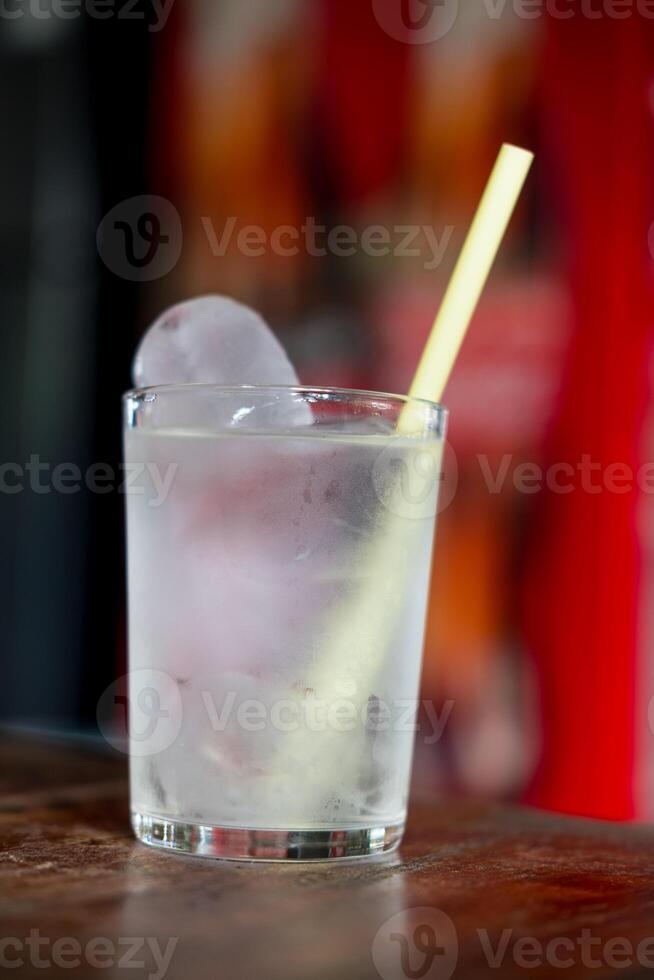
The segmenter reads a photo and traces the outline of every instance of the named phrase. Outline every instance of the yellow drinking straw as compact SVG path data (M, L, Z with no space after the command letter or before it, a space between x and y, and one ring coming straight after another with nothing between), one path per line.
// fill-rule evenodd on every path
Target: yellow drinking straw
M413 398L437 401L441 398L533 160L532 152L505 144L502 148L474 219L436 319L410 391ZM344 608L339 609L325 625L322 642L304 684L328 704L340 697L366 698L376 690L376 678L381 667L379 653L393 627L404 599L401 585L382 596L367 582L364 574L361 588L353 592ZM387 524L360 564L363 569L393 569L396 576L407 528L389 512ZM300 733L287 738L283 751L290 752L291 738L298 759L304 761L302 794L317 805L327 763L324 757L315 773L309 763L310 744ZM397 429L401 435L423 435L425 426L424 409L419 402L408 401L400 416ZM351 780L350 770L358 764L356 752L339 756L339 773L342 784L347 786ZM276 776L274 791L298 795L298 780Z
M440 308L410 391L414 398L438 401L441 397L505 233L533 160L532 152L505 143L501 150L465 242ZM346 609L339 610L325 632L325 640L331 652L317 657L311 687L335 695L336 678L354 670L359 657L363 673L369 675L360 688L373 688L372 677L376 664L376 652L383 648L384 637L391 629L403 591L398 585L396 603L377 594L364 578L362 588L354 593ZM396 568L403 549L405 526L389 512L388 521L361 563L364 569ZM398 419L397 431L402 435L424 434L425 414L421 402L409 400ZM434 460L436 471L440 465L440 450Z
M503 144L448 286L409 392L410 397L435 401L440 401L482 292L487 280L534 158L534 153L509 144ZM412 407L408 404L399 421L398 429L404 433L411 428Z

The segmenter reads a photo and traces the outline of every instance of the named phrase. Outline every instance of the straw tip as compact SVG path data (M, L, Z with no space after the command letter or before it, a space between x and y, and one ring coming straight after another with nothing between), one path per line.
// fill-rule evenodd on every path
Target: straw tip
M509 143L502 143L502 151L510 153L515 156L520 156L526 161L532 162L535 156L534 152L525 148Z

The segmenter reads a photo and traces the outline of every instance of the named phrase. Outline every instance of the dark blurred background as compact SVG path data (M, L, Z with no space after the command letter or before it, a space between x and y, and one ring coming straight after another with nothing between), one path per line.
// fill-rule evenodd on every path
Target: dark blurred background
M651 363L654 164L654 10L647 2L522 3L517 0L148 0L4 0L0 9L0 375L2 383L0 502L3 666L0 717L7 724L93 733L98 698L126 665L119 396L130 384L130 360L141 333L164 306L196 294L221 291L261 309L285 343L305 383L405 391L499 144L509 140L536 150L536 166L445 398L452 412L450 459L431 598L423 694L451 715L437 744L418 743L418 776L451 791L514 798L565 811L622 819L654 814L652 581L654 573Z

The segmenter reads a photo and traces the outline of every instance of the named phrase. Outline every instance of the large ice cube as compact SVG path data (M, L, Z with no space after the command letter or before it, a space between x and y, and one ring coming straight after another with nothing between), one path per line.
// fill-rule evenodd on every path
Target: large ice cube
M173 384L198 383L215 384L298 385L298 377L283 348L259 314L242 304L224 296L207 296L188 301L173 307L162 314L149 329L138 348L133 365L133 380L137 387Z
M259 314L234 300L221 296L206 296L182 303L164 312L149 329L138 348L133 365L133 381L138 388L182 384L279 386L298 386L298 377L282 346ZM160 400L153 413L153 419L158 426L217 428L228 426L245 428L294 427L311 425L312 417L310 407L301 396L288 391L256 393L207 390L196 393L193 399L177 398L174 392Z

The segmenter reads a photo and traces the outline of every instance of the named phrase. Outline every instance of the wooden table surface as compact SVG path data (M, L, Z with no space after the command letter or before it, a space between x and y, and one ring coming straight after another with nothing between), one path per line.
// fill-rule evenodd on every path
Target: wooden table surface
M334 866L237 864L182 857L138 845L129 834L125 761L88 750L12 737L0 741L0 974L19 977L166 977L170 980L250 980L285 980L390 978L563 977L640 977L654 972L654 829L599 824L504 807L417 800L413 807L406 841L398 854Z

